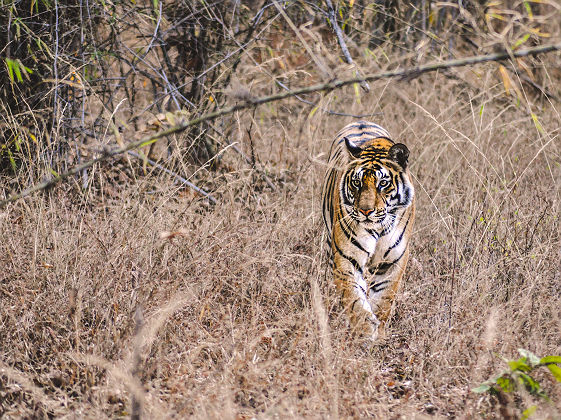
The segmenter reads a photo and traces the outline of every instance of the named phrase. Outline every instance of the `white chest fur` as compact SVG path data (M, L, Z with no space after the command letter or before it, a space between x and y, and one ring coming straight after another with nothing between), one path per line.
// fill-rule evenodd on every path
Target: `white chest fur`
M374 254L372 256L372 262L376 263L383 262L390 262L398 259L403 253L407 245L407 239L400 237L404 232L400 229L395 228L387 234L383 236L378 240Z
M365 230L361 228L357 238L360 243L368 253L368 258L369 264L394 261L399 259L404 252L407 246L407 240L404 236L404 232L399 221L402 218L398 218L398 222L394 224L393 228L384 235L377 238Z
M377 246L378 241L375 236L368 232L364 228L360 228L356 236L357 240L365 251L368 252L368 256L369 258L375 253Z

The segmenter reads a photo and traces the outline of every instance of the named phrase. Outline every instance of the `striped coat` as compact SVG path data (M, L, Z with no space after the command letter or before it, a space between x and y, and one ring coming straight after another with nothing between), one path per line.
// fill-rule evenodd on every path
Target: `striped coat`
M334 281L340 293L352 327L356 332L372 339L383 336L385 324L390 315L392 305L407 263L409 252L408 247L414 220L414 190L407 169L409 151L405 145L392 141L388 132L377 124L359 121L345 127L337 134L331 146L327 171L322 191L323 216L328 234L328 245L331 252L330 262L333 272Z

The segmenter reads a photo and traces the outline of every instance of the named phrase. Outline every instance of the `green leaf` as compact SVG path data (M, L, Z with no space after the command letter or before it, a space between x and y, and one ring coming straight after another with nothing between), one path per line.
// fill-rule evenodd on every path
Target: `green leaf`
M540 394L540 384L536 381L530 376L524 373L520 372L519 375L519 379L524 385L528 391L532 394Z
M13 60L5 57L5 62L8 69L9 78L12 83L16 81L23 82L23 79L21 69L22 68L28 73L34 73L31 69L26 67L22 64L21 64L19 60Z
M8 68L9 78L12 83L14 82L14 65L15 61L8 58L6 58L5 61L7 68Z
M506 376L502 376L496 380L497 385L501 387L505 392L510 392L515 390L516 388L516 384L510 377Z
M531 7L528 1L524 1L524 5L528 14L529 18L532 19L533 19L533 15Z
M353 85L354 89L356 102L359 104L361 103L360 92L359 88L359 84L358 83L354 83Z
M149 140L146 140L148 141L144 142L138 146L139 148L147 146L152 144L158 141L158 139L153 139Z
M537 406L536 405L532 405L522 412L521 420L525 420L527 419L536 412L537 408Z
M523 37L518 40L512 47L513 51L514 50L523 44L529 39L530 35L530 33L526 33Z
M315 113L316 113L319 108L319 106L315 106L310 112L308 116L308 119L311 119Z
M518 351L523 357L527 358L530 363L530 365L535 366L539 364L540 362L540 358L530 351L528 350L519 348Z
M510 368L513 372L517 371L528 372L532 370L532 368L526 363L527 359L526 357L523 357L517 360L509 361L508 360L508 364Z
M555 364L547 364L546 367L547 367L558 382L561 382L561 368Z
M20 67L19 62L15 62L14 70L17 78L18 82L23 82L23 78L22 76Z
M14 158L12 153L8 148L7 151L9 159L13 172L16 173L17 171L17 166Z
M535 125L537 130L542 134L544 133L544 130L541 124L538 119L536 114L532 113L531 112L531 117Z
M560 363L561 365L561 356L545 356L540 360L540 364L545 365L545 364L554 363Z
M480 385L477 387L472 389L473 392L481 393L494 390L494 385L498 383L499 379L500 379L508 372L503 372L501 373L496 375L485 381Z
M473 387L471 391L477 393L483 393L488 391L493 387L489 384L484 383L474 388Z

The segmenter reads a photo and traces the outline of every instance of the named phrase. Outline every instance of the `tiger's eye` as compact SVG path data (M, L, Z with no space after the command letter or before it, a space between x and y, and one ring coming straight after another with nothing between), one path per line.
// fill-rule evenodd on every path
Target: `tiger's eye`
M355 189L359 189L361 185L361 182L359 178L353 178L351 181L351 186Z
M380 189L384 189L385 188L389 185L389 181L385 180L381 180L378 185Z

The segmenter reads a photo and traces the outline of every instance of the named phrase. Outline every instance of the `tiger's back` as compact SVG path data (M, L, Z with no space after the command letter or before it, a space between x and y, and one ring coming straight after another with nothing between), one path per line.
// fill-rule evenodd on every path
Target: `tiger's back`
M331 146L327 170L322 191L323 216L328 235L328 245L331 251L331 263L335 283L342 296L343 302L353 328L364 335L375 337L382 334L408 260L408 246L414 219L414 190L410 181L407 167L409 152L405 145L393 142L388 132L377 124L359 121L343 128L336 136Z

